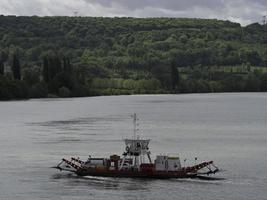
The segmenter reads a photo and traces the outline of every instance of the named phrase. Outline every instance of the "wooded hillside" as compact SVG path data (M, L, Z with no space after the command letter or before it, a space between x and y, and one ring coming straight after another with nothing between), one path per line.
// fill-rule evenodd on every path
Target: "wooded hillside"
M177 93L200 92L267 91L267 25L253 24L242 28L239 24L226 21L203 19L150 18L112 18L78 17L28 17L0 16L0 99L7 99L37 97L58 96L62 97L100 95L150 93Z

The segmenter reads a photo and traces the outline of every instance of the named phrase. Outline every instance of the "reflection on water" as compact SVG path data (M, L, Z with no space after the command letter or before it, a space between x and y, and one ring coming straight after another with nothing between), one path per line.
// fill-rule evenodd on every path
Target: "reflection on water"
M0 173L0 199L87 199L175 199L179 198L186 199L262 199L266 198L267 178L265 171L267 146L267 123L267 95L263 93L259 94L214 94L135 96L101 97L64 99L51 99L23 101L0 102L0 144L1 160L0 171L6 173ZM209 181L186 179L154 180L89 177L81 177L68 173L61 173L50 167L54 166L60 161L62 157L79 156L83 159L87 159L89 154L95 156L108 156L114 153L122 153L124 149L123 139L132 136L132 125L130 115L135 112L139 114L140 122L140 136L151 139L152 157L163 152L183 158L187 158L187 162L181 164L188 165L194 163L193 157L198 157L198 161L207 160L214 160L219 167L227 170L217 176L226 179Z

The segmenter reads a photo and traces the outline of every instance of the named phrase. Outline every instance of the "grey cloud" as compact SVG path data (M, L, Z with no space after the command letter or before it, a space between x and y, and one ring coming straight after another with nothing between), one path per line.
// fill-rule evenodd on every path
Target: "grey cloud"
M106 7L110 7L115 4L120 5L125 8L133 10L140 9L147 7L160 8L164 9L177 10L185 10L183 9L189 10L194 7L200 7L215 8L215 9L224 7L224 5L223 0L201 0L203 1L197 0L188 0L184 1L174 0L166 0L168 1L160 0L112 0L114 1L106 0L84 0L85 2L90 3L99 4Z
M267 0L0 0L0 14L11 15L38 15L42 16L47 15L73 15L76 10L81 16L105 16L109 17L118 16L145 17L182 17L205 18L214 18L235 21L243 24L244 25L260 20L263 15L267 15Z
M106 8L117 8L116 11L122 15L128 16L141 17L160 17L164 16L169 17L182 17L205 18L215 18L235 21L240 23L244 25L250 23L260 21L262 15L267 15L267 0L83 0L90 4L97 4L102 6Z

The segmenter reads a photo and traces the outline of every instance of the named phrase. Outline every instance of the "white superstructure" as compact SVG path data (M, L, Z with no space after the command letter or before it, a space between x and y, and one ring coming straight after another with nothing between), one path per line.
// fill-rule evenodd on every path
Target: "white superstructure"
M155 162L155 167L156 171L177 171L181 170L181 165L179 157L169 157L165 155L159 155L161 156L157 156Z

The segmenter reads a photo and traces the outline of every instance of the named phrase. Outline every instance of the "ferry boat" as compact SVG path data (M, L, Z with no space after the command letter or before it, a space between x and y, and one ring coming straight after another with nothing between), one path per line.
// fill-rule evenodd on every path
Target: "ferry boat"
M114 177L144 178L156 178L160 179L175 178L201 178L206 179L209 175L217 173L219 170L212 161L203 162L192 166L181 166L180 157L172 157L165 155L157 155L155 160L152 162L150 149L149 148L150 139L142 139L138 136L136 136L137 128L137 117L135 113L133 116L134 131L134 135L132 139L125 139L125 152L123 152L121 156L115 154L110 156L109 158L94 158L90 156L87 160L83 161L78 157L72 157L69 159L63 158L61 162L55 167L61 171L69 171L75 173L80 176L91 176Z

